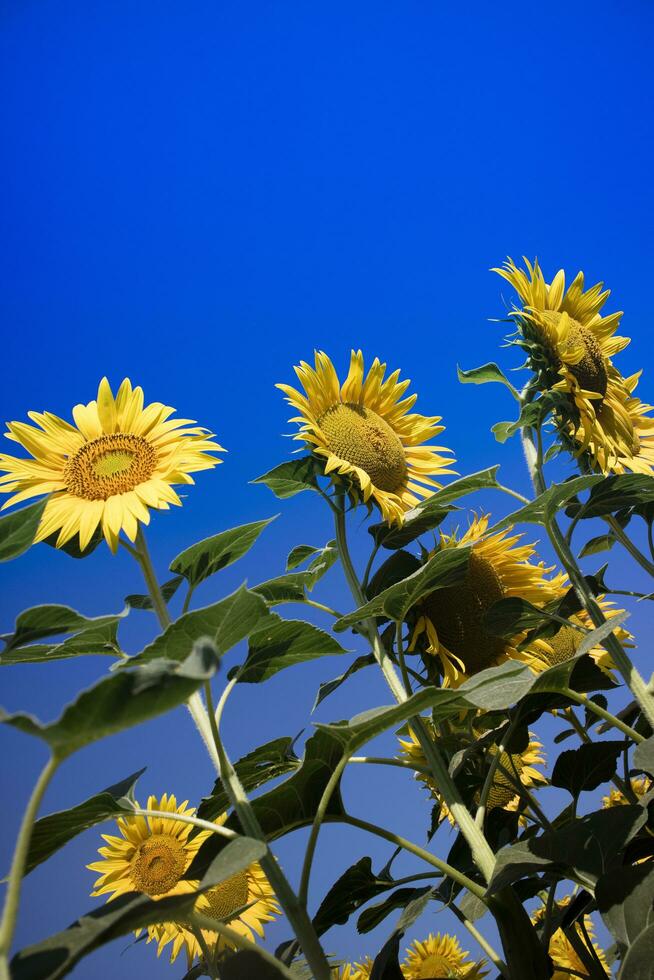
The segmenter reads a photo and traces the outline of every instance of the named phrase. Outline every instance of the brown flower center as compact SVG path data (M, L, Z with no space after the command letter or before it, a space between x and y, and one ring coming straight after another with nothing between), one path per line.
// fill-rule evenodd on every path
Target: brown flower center
M248 876L246 871L241 871L215 887L206 892L204 897L209 904L209 910L202 910L204 914L217 920L227 919L237 910L248 904L249 894Z
M605 360L600 345L592 331L575 320L571 318L569 332L565 342L562 346L564 353L570 349L582 347L584 352L581 358L576 364L568 365L569 369L584 390L591 391L604 397L607 391L608 379Z
M424 614L431 620L437 632L440 642L452 653L462 660L468 674L473 674L494 664L505 650L505 640L487 633L483 624L484 615L493 604L504 596L503 585L492 564L474 549L471 551L465 580L459 585L441 589L431 594L423 603Z
M152 897L165 894L173 888L181 878L186 868L187 856L183 846L177 839L165 834L154 834L139 846L131 861L130 872L135 889L145 893Z
M364 406L352 403L339 403L329 408L319 419L318 423L323 433L328 447L335 455L366 472L375 487L388 492L398 492L405 485L407 477L407 467L404 447L391 426L380 416Z
M64 478L70 494L89 500L105 500L114 495L123 493L148 480L156 467L157 457L154 447L145 439L137 435L116 433L102 436L86 443L67 461L64 471Z
M571 627L562 626L553 637L548 637L545 642L551 647L552 652L546 655L547 662L551 666L566 662L575 656L581 637L580 633Z
M492 786L488 796L487 805L488 810L497 807L504 807L514 799L517 795L514 782L521 775L523 768L522 757L518 754L510 755L504 751L500 756L498 766L495 773ZM492 747L491 754L497 754L497 747Z

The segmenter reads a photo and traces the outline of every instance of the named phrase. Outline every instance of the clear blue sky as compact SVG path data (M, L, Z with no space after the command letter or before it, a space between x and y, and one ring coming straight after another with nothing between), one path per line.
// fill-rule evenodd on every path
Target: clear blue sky
M280 503L250 480L289 454L287 409L273 383L291 379L291 364L324 347L343 370L351 345L402 368L420 394L418 409L443 416L461 474L501 462L505 482L526 486L519 450L495 445L488 426L513 410L501 389L460 387L454 370L511 354L499 351L502 283L487 270L509 254L539 256L548 275L561 266L607 282L634 343L620 358L625 375L650 362L653 195L652 80L648 57L654 11L648 1L546 4L332 3L95 3L12 0L0 12L2 259L1 313L5 337L0 419L21 419L30 408L68 415L73 404L93 398L100 376L142 384L149 400L161 400L212 428L229 451L225 466L200 476L182 511L156 517L149 538L160 572L184 546L217 530L283 512L245 561L205 585L197 600L209 603L247 578L252 583L282 571L286 551L299 542L322 544L332 535L327 516L314 498ZM140 796L167 791L195 801L210 788L213 776L183 709L86 751L66 763L46 798L47 811L72 805L145 764ZM88 615L116 611L140 583L128 556L100 552L83 564L42 546L1 570L2 631L9 631L19 610L41 602L67 602ZM225 719L229 746L235 758L272 736L296 733L305 726L318 682L342 672L336 659L294 670L235 696ZM80 837L27 881L18 940L23 945L65 926L95 902L88 897L93 877L82 865L94 859L98 830ZM51 719L72 695L104 672L105 661L90 659L2 671L2 702ZM345 781L351 808L422 841L429 808L423 795L403 774L368 772ZM7 867L18 820L44 754L28 737L3 730L1 867ZM179 976L141 944L119 955L128 940L97 953L75 971L80 978ZM386 848L328 827L314 881L316 901L346 864L369 852L383 864ZM389 700L379 680L368 670L319 711L320 719L340 718ZM346 957L376 951L392 920L371 936L358 938L353 925L327 936L329 950ZM155 629L147 613L132 613L123 633L126 648L135 652ZM285 867L294 877L303 833L277 847ZM332 572L323 591L337 605L348 603L341 580ZM430 910L419 931L443 929L452 921ZM652 376L642 384L642 396L654 400ZM273 942L287 937L283 924L269 931Z

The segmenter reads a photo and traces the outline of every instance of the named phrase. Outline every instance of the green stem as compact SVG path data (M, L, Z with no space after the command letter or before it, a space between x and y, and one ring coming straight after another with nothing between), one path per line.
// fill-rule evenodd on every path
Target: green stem
M174 817L175 821L186 823L230 839L233 839L239 836L235 831L221 825L186 814L176 813ZM131 815L147 817L157 817L166 819L170 819L170 811L162 811L135 807L128 812Z
M417 716L409 720L424 753L440 794L470 847L473 858L486 880L490 881L495 865L495 857L484 835L478 828L464 803L432 738L422 718ZM373 618L364 623L376 659L391 691L397 702L401 704L407 700L407 694L391 660L383 647ZM350 555L347 543L345 517L341 498L335 512L335 523L337 547L346 578L354 599L358 606L364 605L365 601Z
M454 902L450 902L449 907L463 925L484 951L493 964L503 977L507 975L507 966L489 942L476 927L473 922L466 917L464 913Z
M555 516L545 521L545 526L558 559L568 575L582 607L586 609L595 627L604 625L606 620L579 567L559 527ZM651 727L654 728L654 696L647 686L644 680L625 652L620 642L612 632L601 643L610 654L617 669L632 692ZM522 431L523 444L528 468L537 494L545 493L546 486L541 469L538 464L538 456L534 443L533 431L526 426Z
M343 614L324 604L309 598L305 598L302 603L310 606L326 613L327 613L337 619L341 619Z
M213 705L210 685L207 681L205 688L211 730L219 762L219 776L245 834L265 843L267 850L259 862L271 885L293 929L316 980L330 980L331 975L329 966L317 934L305 907L301 905L268 845L265 835L236 771L227 754L221 739L219 730L220 712L217 720ZM222 707L226 699L223 695Z
M431 771L428 767L420 765L408 760L398 759L390 757L353 756L348 759L348 763L354 763L384 765L407 769L427 775L431 775Z
M584 694L565 688L562 693L598 716L620 731L637 744L645 741L645 738L628 725L593 701Z
M323 822L332 796L337 788L342 774L348 762L348 758L346 754L339 761L329 779L317 807L305 853L301 875L298 899L301 905L307 907L309 880L320 828Z
M611 528L615 537L632 557L650 576L654 577L654 564L650 561L641 552L628 536L613 515L607 515L603 518Z
M8 957L15 929L23 877L35 820L45 792L59 764L59 760L53 754L47 762L38 779L24 813L15 848L8 880L4 906L0 928L0 977L9 978Z

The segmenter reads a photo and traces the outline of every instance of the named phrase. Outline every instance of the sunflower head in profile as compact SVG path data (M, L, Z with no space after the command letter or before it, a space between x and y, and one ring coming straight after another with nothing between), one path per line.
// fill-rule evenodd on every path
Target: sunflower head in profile
M588 970L565 934L562 928L558 928L553 933L550 939L548 952L552 960L554 971L551 980L570 980L571 976L584 978L589 976ZM583 920L585 929L596 956L608 977L611 973L603 951L595 941L594 926L590 916L584 915ZM555 903L555 909L559 912L563 911L570 903L570 897L566 897ZM536 924L542 922L546 910L541 906L532 917L532 921ZM580 923L575 923L574 928L582 943L586 946L586 941Z
M601 312L610 294L600 283L584 290L584 275L580 271L566 291L565 274L561 269L548 284L537 261L532 264L525 259L525 270L508 258L502 268L493 269L514 287L522 303L509 314L516 324L520 338L517 342L527 350L529 365L535 373L539 389L559 396L556 401L556 419L564 442L575 456L582 456L586 467L606 473L629 471L651 473L654 468L654 420L647 415L651 408L632 396L639 376L626 380L614 366L611 359L628 345L629 339L615 335L623 313L617 312L603 317Z
M457 687L470 676L510 658L523 660L518 645L524 634L508 639L490 634L484 624L484 616L495 602L506 597L518 596L540 607L557 597L557 588L548 579L549 570L541 563L532 563L536 551L532 545L520 543L521 535L513 535L510 529L496 533L488 533L489 515L474 518L465 534L441 535L439 549L472 546L464 582L437 590L420 600L412 612L414 622L410 650L421 649L428 669L432 667L434 658L438 658L444 686Z
M529 732L529 740L525 749L519 753L502 752L497 763L486 805L487 812L498 807L514 812L522 807L520 794L516 788L516 783L521 783L525 788L530 789L548 782L537 767L545 764L542 745L533 734ZM412 729L408 727L406 736L399 739L401 750L399 756L423 770L428 769L428 763L421 746ZM431 776L423 771L416 771L416 778L425 785L433 799L440 804L438 823L447 818L453 827L455 822L447 806L440 796L435 782ZM486 752L489 760L499 752L497 745L491 744ZM427 728L436 739L434 726L426 719ZM478 805L480 798L480 792L476 791L473 798L473 804ZM480 739L484 733L480 731L475 733Z
M99 849L102 860L89 865L89 869L99 873L92 896L109 895L109 901L127 892L141 892L155 899L196 892L199 881L185 879L184 875L201 846L210 835L210 831L202 831L191 837L192 824L176 819L176 815L193 816L195 812L185 801L178 805L175 796L164 794L159 801L155 796L149 796L147 809L170 812L171 817L123 816L116 821L121 836L102 835L107 845ZM263 937L263 923L272 920L279 911L272 889L258 864L254 864L198 896L194 909L207 918L229 922L230 927L252 941L255 933ZM172 922L148 926L148 941L156 942L159 954L171 943L171 963L185 948L189 964L201 951L198 939L184 924ZM229 944L214 930L202 928L203 937L209 949L223 948ZM214 822L223 824L227 815L223 814Z
M148 525L150 508L165 509L182 503L172 485L194 483L191 473L215 467L221 461L210 454L223 450L211 438L211 433L188 420L171 418L175 410L157 402L145 406L143 391L125 378L115 397L105 377L100 383L96 400L73 407L74 425L48 412L28 414L34 425L20 422L9 422L6 436L26 449L32 458L22 458L0 453L0 492L12 494L5 507L36 496L49 495L35 540L39 542L54 535L56 546L61 547L77 535L83 552L99 527L112 551L116 551L121 530L134 542L140 522Z
M483 980L488 972L485 968L486 960L472 961L468 952L464 951L456 937L439 933L435 935L431 934L423 941L416 941L406 950L406 958L402 965L402 971L406 980L425 980L433 978L465 978L465 980Z
M454 472L448 468L454 461L448 449L424 444L444 430L439 417L427 417L410 412L418 396L403 398L410 381L399 381L399 370L385 378L386 366L376 359L365 376L363 354L352 350L348 375L342 386L330 357L320 351L315 353L315 368L303 361L295 370L304 391L282 384L276 385L285 394L290 405L300 413L291 420L300 424L300 430L294 438L305 443L324 464L324 474L339 478L348 486L353 487L365 502L372 500L379 506L383 518L387 523L400 524L406 512L440 485L436 478Z

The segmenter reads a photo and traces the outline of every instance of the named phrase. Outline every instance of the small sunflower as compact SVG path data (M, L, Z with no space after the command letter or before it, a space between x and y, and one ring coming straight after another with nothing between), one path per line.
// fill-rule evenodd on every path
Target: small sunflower
M622 791L616 788L612 788L607 796L602 797L602 807L605 808L621 805L630 805L631 802ZM631 788L636 797L640 800L649 792L652 787L652 780L647 776L642 775L631 779Z
M332 969L332 980L369 980L373 964L371 957L366 957L363 963L346 964Z
M489 634L484 627L484 616L494 603L505 597L518 596L540 607L557 597L557 584L548 580L547 575L551 570L542 563L532 564L535 548L528 544L519 544L522 535L511 535L511 529L492 534L487 534L489 515L474 518L466 532L462 536L441 534L439 549L472 546L465 580L457 585L437 590L421 600L415 608L416 620L409 649L414 650L422 636L426 654L439 658L444 679L443 686L457 687L470 676L509 658L524 660L518 647L524 633L509 640Z
M569 980L573 976L585 978L589 976L587 969L563 931L560 927L551 936L548 951L553 963L554 971L551 980ZM585 915L583 919L585 928L597 957L606 973L608 978L611 974L603 951L597 944L595 940L594 927L590 916ZM532 921L536 924L543 920L545 912L544 908L539 908L532 917ZM570 901L569 896L556 903L556 907L560 910L566 907ZM585 940L580 925L576 923L574 929L585 945Z
M498 762L486 806L488 811L499 807L512 811L518 810L521 805L521 799L515 788L515 781L519 780L527 789L547 783L546 779L536 766L543 766L545 762L541 743L530 733L527 748L520 753L502 753ZM418 740L410 727L407 733L409 738L400 738L401 756L411 762L424 768L428 768L428 763ZM421 772L416 774L416 778L428 788L432 798L440 803L439 822L447 818L453 827L455 822L447 806L441 799L434 781L430 775ZM498 753L498 747L494 744L488 747L488 752L492 757ZM478 804L480 795L478 790L474 796L473 803ZM427 721L427 725L436 737L431 723ZM478 732L478 737L482 736L484 732Z
M149 524L149 508L165 509L182 503L172 484L193 484L191 473L213 467L222 461L208 454L223 451L211 438L211 433L186 419L171 419L174 409L157 402L144 406L144 392L125 378L114 398L107 378L102 378L96 400L73 407L74 425L50 413L28 412L29 417L35 425L19 422L8 423L7 437L25 448L33 458L20 458L0 453L0 492L13 494L4 507L44 494L50 494L35 540L40 541L56 534L56 547L61 547L78 534L80 549L84 551L99 526L114 553L122 530L134 542L139 522Z
M171 812L171 818L131 816L118 818L117 823L121 836L102 835L108 846L99 849L102 860L89 865L88 869L101 873L91 895L109 894L109 901L124 893L141 892L155 899L182 894L191 894L197 890L198 882L183 877L200 847L210 835L211 831L201 831L191 838L192 824L173 819L176 814L191 816L196 812L185 801L178 806L175 796L164 794L159 801L155 796L149 796L147 809ZM195 906L196 911L210 918L225 920L233 913L239 913L229 921L230 927L252 941L254 934L263 935L262 923L273 919L279 910L272 890L258 863L253 865L198 896ZM198 941L192 931L180 923L167 922L148 926L148 940L157 942L159 956L168 944L172 943L171 962L175 961L182 948L186 949L189 964L201 951ZM224 948L228 943L214 931L202 929L203 937L210 948ZM215 822L223 824L227 815L223 814Z
M431 934L423 941L415 941L408 949L402 968L406 980L422 980L426 978L464 978L466 980L482 980L489 973L484 968L487 960L471 961L468 952L464 951L456 937L439 933L435 935Z
M447 448L423 445L444 430L437 424L441 418L409 413L418 396L402 397L410 384L408 380L400 382L398 370L384 380L386 365L375 359L366 377L362 353L352 351L348 376L341 386L332 361L325 353L315 353L315 369L304 361L294 368L305 394L283 383L276 386L285 393L290 405L301 414L290 421L300 423L300 431L294 438L306 443L314 453L325 461L324 475L338 474L353 481L360 489L364 502L371 499L379 505L384 521L401 525L405 513L440 485L434 478L454 472L447 468L455 461L440 453L451 453Z
M646 415L652 408L632 397L639 375L626 380L610 360L628 345L629 339L615 335L622 315L620 311L603 317L600 312L611 293L599 283L585 291L583 273L579 272L566 292L564 271L560 269L551 283L547 283L537 261L533 265L525 259L525 270L519 268L509 258L504 267L493 269L514 287L523 303L510 313L522 336L521 344L527 349L530 366L537 375L542 389L556 392L563 396L558 413L559 428L576 456L584 455L591 468L605 473L629 471L651 473L654 468L654 419Z

